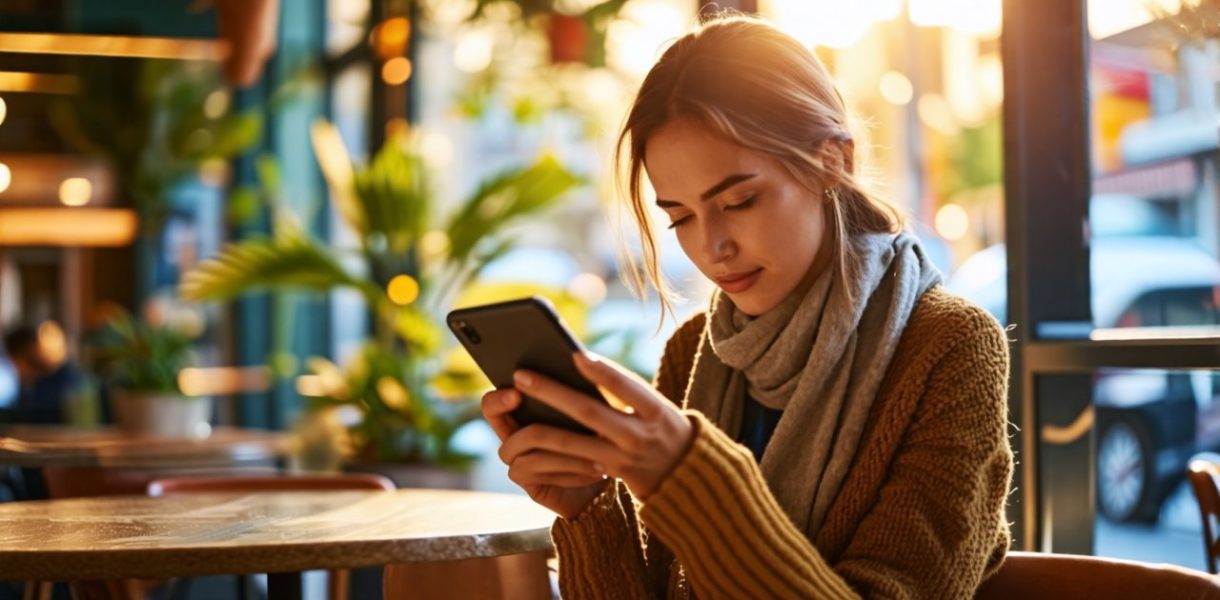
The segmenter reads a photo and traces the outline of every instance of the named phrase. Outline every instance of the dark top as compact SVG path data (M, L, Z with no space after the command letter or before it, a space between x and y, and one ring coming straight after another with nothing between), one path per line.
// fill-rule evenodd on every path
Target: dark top
M747 394L743 407L741 427L736 441L750 448L757 462L761 463L763 453L769 441L782 414L783 410L769 408L759 403Z
M81 383L81 373L71 362L65 362L53 372L46 374L31 382L21 386L15 406L16 420L21 423L34 424L59 424L65 422L65 408L71 394Z

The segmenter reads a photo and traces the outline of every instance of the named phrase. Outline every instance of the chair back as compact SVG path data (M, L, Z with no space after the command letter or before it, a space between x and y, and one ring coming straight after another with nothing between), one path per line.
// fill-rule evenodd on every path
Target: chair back
M1109 600L1144 600L1150 598L1173 598L1177 600L1199 600L1220 598L1220 579L1194 570L1168 565L1158 565L1100 557L1028 552L1010 552L998 572L982 583L975 600L1011 600L1035 598L1042 600L1093 598L1105 598Z
M1220 455L1209 453L1202 453L1192 458L1188 468L1189 478L1200 509L1206 565L1209 573L1216 574L1220 555L1220 531L1216 531L1220 523Z
M148 483L147 494L154 497L197 493L220 492L310 491L339 490L394 490L395 486L391 481L383 476L372 474L318 474L314 475L235 476L227 477L179 477L158 479Z

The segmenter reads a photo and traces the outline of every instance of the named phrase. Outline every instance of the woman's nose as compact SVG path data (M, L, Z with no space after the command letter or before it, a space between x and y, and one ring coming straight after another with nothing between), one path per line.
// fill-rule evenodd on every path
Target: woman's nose
M734 257L737 252L737 246L735 242L724 228L715 226L706 228L704 238L704 248L703 250L708 261L713 264L723 262Z

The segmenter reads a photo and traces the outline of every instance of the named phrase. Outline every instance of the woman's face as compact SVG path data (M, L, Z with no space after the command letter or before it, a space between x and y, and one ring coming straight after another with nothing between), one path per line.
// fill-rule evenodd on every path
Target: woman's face
M723 140L692 120L678 119L667 124L651 136L645 146L645 168L656 193L658 205L668 214L671 227L684 251L702 273L719 286L741 311L754 316L767 312L793 291L815 262L827 232L821 190L812 191L800 183L775 159Z

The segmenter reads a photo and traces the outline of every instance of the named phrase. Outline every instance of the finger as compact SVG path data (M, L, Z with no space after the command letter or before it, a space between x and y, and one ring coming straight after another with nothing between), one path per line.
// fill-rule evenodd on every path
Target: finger
M603 481L602 477L593 478L582 476L563 474L555 474L551 475L542 475L538 476L537 480L532 482L532 486L551 486L563 488L579 488L588 486L599 481Z
M514 373L514 385L524 393L552 407L620 446L627 444L627 439L632 437L633 424L630 417L604 403L568 386L536 372L525 370L519 370Z
M553 482L542 483L518 484L531 498L545 506L561 501L566 488L581 488L600 483L604 484L607 479L599 478L595 480L587 481L571 476L554 476L549 478Z
M518 426L509 414L513 410L521 403L520 393L513 388L490 391L483 396L481 406L484 417L502 442L506 441L512 434L518 430Z
M594 462L564 454L546 451L535 451L517 457L510 465L510 474L514 472L524 476L555 475L570 475L593 480L599 479L606 474L603 466Z
M542 451L558 453L606 466L621 463L622 453L608 440L547 425L535 424L523 428L510 436L501 446L499 452L500 459L506 464L511 464L519 457L531 452Z
M640 417L646 420L651 420L657 417L665 407L666 400L650 385L632 373L606 360L585 352L575 352L574 362L581 374L597 386L633 408Z

